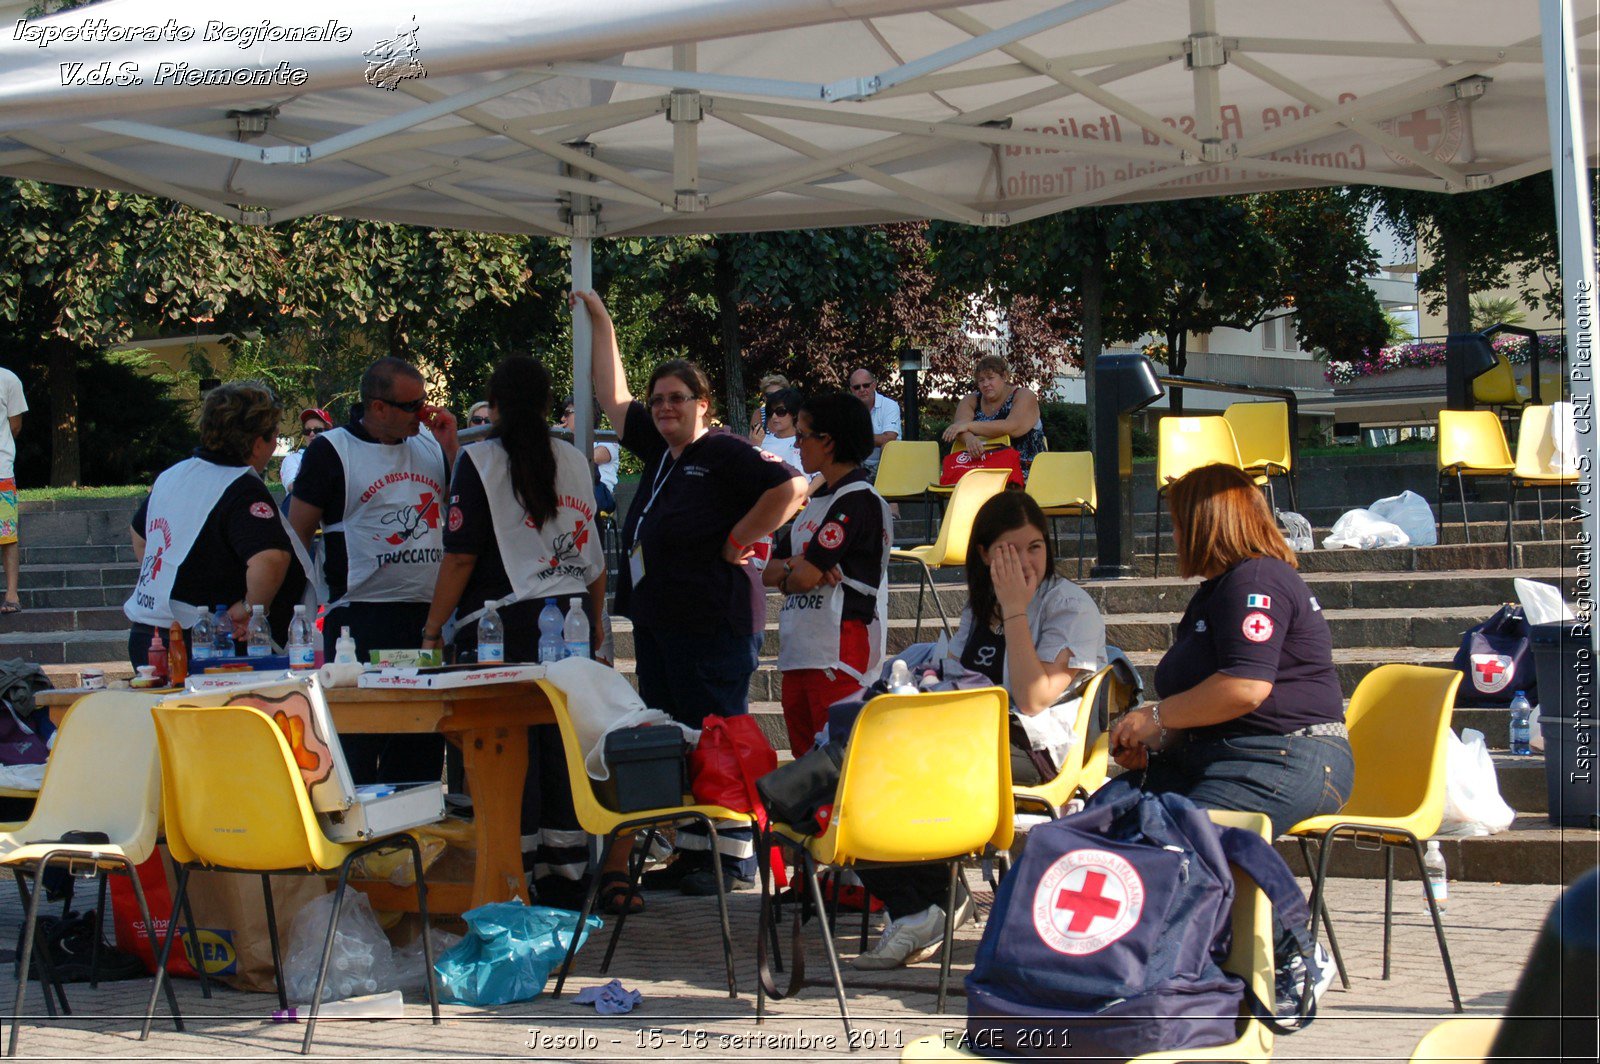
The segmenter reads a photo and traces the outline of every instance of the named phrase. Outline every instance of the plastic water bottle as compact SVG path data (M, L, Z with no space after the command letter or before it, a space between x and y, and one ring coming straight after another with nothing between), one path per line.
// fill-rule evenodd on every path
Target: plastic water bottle
M310 670L316 667L314 646L312 636L312 628L303 603L295 606L294 615L289 626L287 648L290 670Z
M579 597L573 597L564 621L562 631L564 646L564 656L587 659L591 658L590 633L590 626Z
M564 618L555 599L548 599L537 620L540 633L538 644L538 659L540 664L549 664L560 660L566 656L566 647L563 634Z
M203 661L214 656L215 626L210 614L202 613L191 629L191 658L196 661Z
M214 610L213 647L213 657L222 658L235 656L235 646L233 636L233 625L227 604L219 604Z
M1515 755L1527 755L1532 753L1530 742L1531 732L1530 722L1532 709L1523 691L1518 690L1510 706L1510 752Z
M483 664L498 664L505 662L505 646L504 627L497 610L498 602L492 600L486 604L485 610L478 623L478 663Z
M892 663L889 685L890 694L917 694L917 689L912 680L910 669L904 660L898 658Z
M273 648L268 624L263 605L257 604L251 607L251 614L247 629L248 648L247 653L249 657L259 657L270 656Z
M1427 878L1427 889L1431 892L1436 905L1441 914L1447 910L1448 886L1446 862L1437 840L1428 840L1423 862Z
M356 643L348 626L342 626L340 636L335 643L335 664L359 664L357 657Z

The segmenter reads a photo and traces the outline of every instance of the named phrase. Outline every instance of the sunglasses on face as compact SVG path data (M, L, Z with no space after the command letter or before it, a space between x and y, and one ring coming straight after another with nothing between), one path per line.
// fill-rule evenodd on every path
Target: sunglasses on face
M490 418L485 415L474 415L469 418L470 425L485 425L490 423Z
M788 408L778 407L769 410L769 416L776 417L786 417L791 416L792 412Z
M313 438L328 430L321 428L304 427L303 430L303 436L309 438Z
M797 431L795 437L796 441L803 442L810 440L819 440L830 437L828 433L824 433L811 431Z
M851 391L858 392L867 391L872 389L875 383L871 381L850 385Z
M406 402L400 402L390 399L382 399L386 404L396 409L409 414L415 414L428 402L425 395L414 400Z
M561 416L563 419L574 416L575 410L571 408L568 408L562 411Z
M692 401L697 397L684 393L670 393L668 394L659 394L651 396L648 403L650 408L655 409L665 406L679 407Z

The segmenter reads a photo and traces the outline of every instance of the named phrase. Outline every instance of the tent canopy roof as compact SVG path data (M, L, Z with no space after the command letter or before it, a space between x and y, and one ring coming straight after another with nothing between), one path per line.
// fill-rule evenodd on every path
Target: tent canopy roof
M399 26L393 4L283 0L263 19L188 0L114 0L45 19L13 23L0 44L0 174L153 192L254 224L325 212L471 229L586 236L774 229L934 218L1001 226L1084 205L1360 182L1453 192L1483 188L1550 168L1537 4L1494 0L994 0L951 7L914 0L493 0L463 5L421 0ZM1596 16L1577 23L1580 64L1594 68Z

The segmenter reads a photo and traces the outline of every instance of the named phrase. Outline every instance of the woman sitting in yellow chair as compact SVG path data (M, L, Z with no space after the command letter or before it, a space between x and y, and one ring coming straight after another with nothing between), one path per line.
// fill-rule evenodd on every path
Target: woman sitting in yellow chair
M1055 574L1053 549L1045 518L1036 501L1020 491L1006 491L986 501L973 520L967 568L969 602L949 651L950 659L1006 688L1012 698L1011 761L1013 783L1032 786L1056 775L1062 753L1070 744L1073 716L1061 705L1072 685L1093 675L1106 661L1105 622L1090 596L1072 582ZM859 970L879 970L914 963L933 955L942 943L947 872L941 865L859 871L867 890L883 901L891 919L875 949L853 962ZM970 906L964 890L959 893L957 926L964 922Z

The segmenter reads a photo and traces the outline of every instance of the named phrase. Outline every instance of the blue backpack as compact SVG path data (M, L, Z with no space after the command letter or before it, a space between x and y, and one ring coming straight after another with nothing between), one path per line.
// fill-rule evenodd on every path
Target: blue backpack
M1002 881L966 987L969 1048L985 1056L1126 1059L1151 1052L1232 1044L1247 984L1220 967L1231 946L1232 861L1250 874L1271 900L1279 920L1294 930L1303 954L1312 949L1307 905L1291 872L1269 844L1252 832L1217 826L1185 796L1145 794L1114 781L1101 790L1083 812L1033 828L1020 862ZM1250 998L1253 1013L1276 1030L1282 1030L1268 1006ZM1300 1026L1307 1024L1314 1006L1308 992Z

